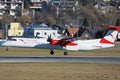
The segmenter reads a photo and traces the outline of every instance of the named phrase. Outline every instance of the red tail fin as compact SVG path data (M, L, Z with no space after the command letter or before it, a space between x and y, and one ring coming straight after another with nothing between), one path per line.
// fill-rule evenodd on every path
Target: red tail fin
M119 32L120 30L120 26L109 26L106 28L117 31Z
M114 44L115 41L118 33L120 30L120 26L108 26L109 31L108 31L104 37L100 40L100 43L109 44Z

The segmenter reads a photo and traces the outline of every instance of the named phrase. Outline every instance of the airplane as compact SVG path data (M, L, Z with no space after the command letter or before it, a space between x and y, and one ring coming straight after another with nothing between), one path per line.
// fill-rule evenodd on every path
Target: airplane
M62 46L65 51L64 50L64 55L67 55L68 54L67 50L73 50L77 51L82 50L90 50L101 49L105 48L114 47L115 46L115 42L117 35L120 30L120 26L108 26L108 30L109 29L105 36L103 38L97 39L83 40L77 40L79 39L75 40L74 41L74 37L73 39L68 39L70 38L66 39L65 38L63 39L53 39L49 36L47 41L51 43L50 44L54 45L58 45ZM50 54L52 54L53 56L54 52L53 49L51 49Z
M9 47L24 47L37 48L50 49L50 54L53 55L54 53L54 51L52 50L56 49L60 49L65 50L64 53L64 55L68 55L67 49L68 50L73 50L77 51L82 50L88 50L101 49L106 48L113 47L115 46L114 42L115 44L116 37L119 31L120 31L120 27L118 26L108 26L108 30L109 29L105 36L103 38L97 39L84 40L80 40L72 38L58 38L52 39L51 36L48 36L48 38L12 38L3 43L2 46Z

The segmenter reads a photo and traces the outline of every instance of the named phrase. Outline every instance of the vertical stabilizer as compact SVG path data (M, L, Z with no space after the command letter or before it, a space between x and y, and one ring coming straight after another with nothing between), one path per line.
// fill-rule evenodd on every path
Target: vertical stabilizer
M100 43L107 44L114 44L118 33L120 30L120 26L108 26L108 30L109 29L105 36L100 40Z

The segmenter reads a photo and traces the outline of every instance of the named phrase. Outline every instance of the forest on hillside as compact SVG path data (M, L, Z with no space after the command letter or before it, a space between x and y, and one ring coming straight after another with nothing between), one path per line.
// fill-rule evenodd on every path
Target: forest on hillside
M79 2L79 5L78 6L74 6L74 10L73 8L65 8L64 10L59 7L60 8L59 13L59 14L56 18L56 12L57 14L56 8L58 7L49 5L47 9L48 11L49 12L41 11L43 12L37 11L36 11L34 16L33 18L33 13L31 12L28 13L30 14L19 16L15 16L17 17L13 18L9 15L7 14L3 15L1 20L0 21L0 25L3 26L7 23L13 22L14 21L22 23L23 25L27 25L27 23L36 22L43 22L48 24L49 25L58 25L62 24L62 26L69 25L78 25L78 27L81 26L89 26L93 25L100 26L113 25L117 25L115 24L119 25L120 18L119 14L120 16L120 9L119 11L118 7L120 3L119 2L120 0L107 2L103 2L103 0L75 0ZM25 7L23 11L25 12L30 11L29 8L29 6L32 4L27 1L29 0L25 0L25 4L24 8ZM95 8L95 4L99 4L97 3L101 3L105 5L104 8L104 9L99 8ZM86 19L86 24L84 24L84 22Z

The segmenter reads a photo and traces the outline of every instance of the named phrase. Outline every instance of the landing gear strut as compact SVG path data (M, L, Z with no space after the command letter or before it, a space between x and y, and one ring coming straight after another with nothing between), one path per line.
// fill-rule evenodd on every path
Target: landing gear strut
M54 51L52 49L50 52L51 55L54 55Z
M9 49L9 47L7 47L6 50L7 52Z

